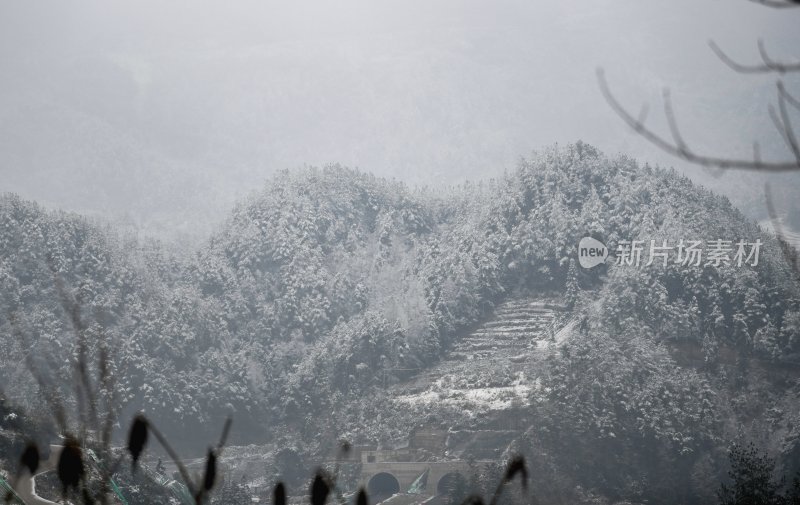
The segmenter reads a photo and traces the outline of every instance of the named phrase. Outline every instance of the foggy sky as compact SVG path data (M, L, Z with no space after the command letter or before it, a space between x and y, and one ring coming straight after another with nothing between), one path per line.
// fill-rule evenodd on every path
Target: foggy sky
M680 168L684 165L643 141L613 114L599 92L594 70L601 65L618 97L633 110L649 100L653 127L664 127L659 101L662 88L669 85L686 138L703 153L750 157L753 140L759 141L766 159L789 156L769 122L767 104L774 101L774 76L738 76L719 61L706 46L711 37L741 62L757 62L756 40L761 36L776 58L800 58L800 10L771 10L744 0L681 0L677 1L601 0L585 3L524 1L373 1L320 2L10 2L0 3L0 191L12 191L47 205L107 217L153 235L199 237L215 226L237 199L258 188L274 170L335 162L418 184L448 184L500 174L535 149L582 140L613 154L623 151L644 161ZM733 173L719 179L691 168L696 179L726 193L755 217L762 213L759 184L750 176ZM795 195L800 178L788 175L780 181L786 197ZM785 77L791 88L800 90L800 78Z

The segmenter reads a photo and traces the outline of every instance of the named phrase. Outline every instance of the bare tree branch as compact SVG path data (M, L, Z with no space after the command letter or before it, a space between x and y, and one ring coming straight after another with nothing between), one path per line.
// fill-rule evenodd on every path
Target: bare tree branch
M677 126L669 93L665 90L664 97L664 109L674 141L670 141L645 126L643 120L635 117L617 100L610 90L602 68L597 68L597 76L600 88L606 100L614 111L634 130L656 146L669 153L692 163L708 167L724 169L753 170L771 172L787 172L800 170L800 161L765 162L759 159L751 160L724 158L698 154L688 148ZM640 118L644 117L641 113Z
M800 280L800 252L791 245L784 234L780 219L775 209L770 185L766 182L765 187L765 195L766 203L772 227L777 238L782 253L789 266L790 266L797 280Z
M663 93L664 111L674 142L682 156L685 157L690 153L690 151L680 132L676 121L671 99L671 94L668 88L664 88Z
M792 124L787 110L785 97L780 92L780 84L779 82L778 103L779 117L772 105L769 106L769 113L774 125L782 137L787 146L792 152L799 166L800 164L800 147L798 144L798 140L793 130Z
M800 3L796 0L750 0L751 2L759 4L765 6L773 8L787 8L800 7Z
M70 318L77 342L78 358L74 365L79 380L74 381L77 402L82 414L84 401L88 407L89 422L85 418L82 423L85 430L90 421L93 428L98 428L99 422L97 403L97 395L88 373L88 341L86 333L88 329L81 316L79 302L72 297L66 288L60 275L55 268L51 260L48 260L48 264L54 277L54 284L61 301L62 306Z
M712 40L708 41L709 46L719 59L735 71L741 73L762 73L777 72L782 74L790 72L800 72L800 62L779 62L771 58L768 54L761 39L758 39L758 48L762 63L748 65L739 63L731 58Z
M68 430L68 421L67 410L62 399L58 393L58 389L50 384L43 373L39 369L31 353L27 353L24 358L29 371L35 380L40 391L50 410L59 429L65 434ZM28 347L26 335L22 329L16 314L10 312L9 319L13 333L19 341L23 343L24 347Z
M154 436L176 466L180 475L192 496L196 496L197 492L195 486L195 484L188 471L175 450L172 447L167 440L155 426L148 421L148 428Z
M779 93L786 101L788 103L794 107L800 112L800 100L789 93L786 89L782 81L778 81L778 87Z

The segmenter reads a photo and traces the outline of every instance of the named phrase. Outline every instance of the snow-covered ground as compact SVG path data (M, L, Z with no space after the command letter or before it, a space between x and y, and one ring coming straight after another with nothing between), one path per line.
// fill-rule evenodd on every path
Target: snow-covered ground
M490 387L467 389L452 389L444 391L425 391L420 393L401 396L395 399L398 401L415 405L429 405L433 404L457 406L467 408L472 407L477 410L504 410L509 408L516 402L524 401L532 389L530 385L524 384L500 387Z
M441 406L456 407L471 414L510 409L516 404L526 403L531 393L539 387L536 379L526 374L534 362L543 357L547 350L565 341L575 326L575 321L560 322L562 312L558 304L550 300L541 300L527 298L509 300L498 306L494 315L472 332L462 338L437 366L403 384L396 386L395 400L400 403L415 406Z

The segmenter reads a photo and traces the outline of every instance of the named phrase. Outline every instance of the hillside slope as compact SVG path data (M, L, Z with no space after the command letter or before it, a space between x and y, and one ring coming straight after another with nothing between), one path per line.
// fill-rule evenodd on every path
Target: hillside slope
M389 393L397 402L413 404L442 405L446 404L467 410L473 415L482 414L493 411L496 418L513 405L523 403L534 386L526 375L530 362L545 349L554 344L557 331L561 329L564 309L550 298L511 298L498 304L491 315L479 324L477 328L459 339L438 363L392 388Z
M123 418L142 409L181 445L201 452L229 413L237 420L232 443L270 441L295 447L308 458L326 458L342 437L356 444L397 445L422 423L450 429L480 429L486 411L511 408L520 435L514 444L542 468L559 469L563 489L592 485L609 497L665 500L644 484L660 477L673 484L703 475L685 501L699 500L700 490L722 475L724 447L737 436L761 441L790 469L800 453L796 383L774 383L746 369L747 355L778 364L800 357L800 296L774 238L744 217L725 200L670 172L639 165L625 156L610 158L581 143L538 153L505 177L438 191L417 189L337 166L278 173L258 194L240 204L201 249L177 252L157 242L136 241L80 216L50 212L10 195L0 199L0 310L17 318L2 319L0 374L31 410L43 411L33 381L25 382L28 350L62 364L50 370L55 384L70 385L78 343L64 300L76 300L94 353L110 338ZM602 265L590 270L576 267L576 244L588 234L612 249L629 240L762 240L759 265ZM566 341L551 343L545 329L554 316L548 307L531 305L546 292L571 308L577 324ZM701 345L708 367L687 369L677 366L667 350L673 340ZM717 363L720 345L743 355L740 370ZM601 459L606 473L580 466ZM65 386L68 407L78 405Z

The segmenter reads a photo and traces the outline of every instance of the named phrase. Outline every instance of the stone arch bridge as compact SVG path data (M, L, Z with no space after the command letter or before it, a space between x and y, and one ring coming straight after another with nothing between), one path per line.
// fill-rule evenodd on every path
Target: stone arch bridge
M390 496L397 493L407 493L418 477L428 470L427 483L421 494L430 495L442 494L459 474L464 478L468 479L472 470L466 461L403 462L382 461L376 462L363 463L359 484L367 490L369 496Z

